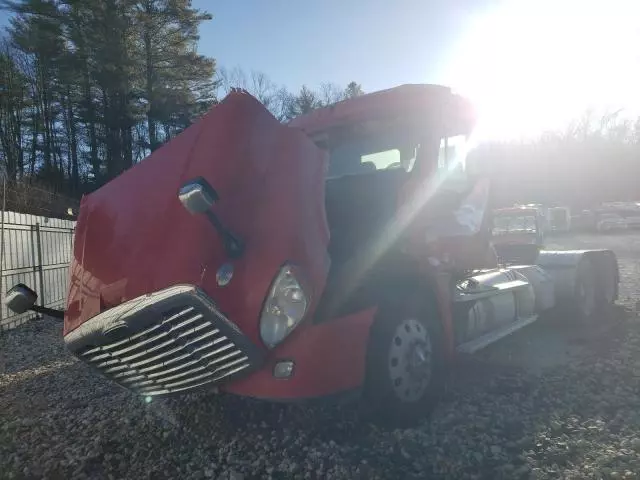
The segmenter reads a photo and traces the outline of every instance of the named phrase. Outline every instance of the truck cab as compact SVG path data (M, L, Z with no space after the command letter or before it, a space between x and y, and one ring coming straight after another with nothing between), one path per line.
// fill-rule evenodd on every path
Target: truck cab
M273 401L298 401L357 393L376 414L374 418L400 424L413 423L432 409L444 387L446 369L458 354L473 353L526 325L566 300L588 317L617 296L617 262L611 251L540 252L536 265L501 265L492 245L492 227L488 213L489 183L469 173L466 152L475 121L471 103L444 86L407 85L343 101L282 124L247 92L234 91L195 124L140 163L82 200L75 236L64 321L63 340L71 352L108 379L149 399L203 388ZM19 284L7 293L7 305L15 311L36 310L36 292Z

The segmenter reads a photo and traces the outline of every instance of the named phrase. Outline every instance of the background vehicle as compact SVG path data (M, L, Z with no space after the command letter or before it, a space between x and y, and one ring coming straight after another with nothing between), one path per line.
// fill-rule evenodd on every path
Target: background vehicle
M533 264L525 265L506 254L498 261L491 243L488 183L467 173L467 139L474 126L473 109L465 99L438 85L407 85L350 99L295 119L289 126L280 124L250 94L233 92L198 122L145 160L83 200L78 221L65 319L64 342L75 355L124 387L150 397L211 385L230 393L273 400L298 400L354 392L362 393L379 418L405 424L428 412L443 389L444 370L458 353L472 353L533 322L542 314L566 302L584 318L616 300L618 279L616 258L610 250L557 252L540 251ZM21 284L7 294L8 306L17 311L34 308L35 294Z
M569 207L563 207L558 206L556 207L549 207L547 211L548 213L548 229L553 232L569 232L571 229L571 211Z
M492 234L494 247L499 258L503 257L513 260L518 259L518 263L534 263L544 244L544 236L547 220L544 214L544 209L533 206L515 206L517 207L497 209L493 211L493 227Z
M631 229L635 229L640 228L640 215L630 215L625 218L626 225L627 223L627 228Z
M613 231L626 230L628 227L627 223L623 217L617 214L613 213L602 213L597 216L596 230L599 232L608 232Z

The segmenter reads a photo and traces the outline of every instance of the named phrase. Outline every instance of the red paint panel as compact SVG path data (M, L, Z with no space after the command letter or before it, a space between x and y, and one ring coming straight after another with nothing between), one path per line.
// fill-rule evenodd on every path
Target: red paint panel
M65 334L106 308L141 295L181 283L198 285L216 301L222 311L259 345L258 323L263 301L273 278L284 261L295 262L304 274L308 293L314 298L320 297L327 274L326 249L329 235L324 210L324 183L325 155L302 133L281 124L257 100L245 93L232 93L197 122L142 162L83 199L78 219L64 329ZM230 229L245 241L246 253L234 263L234 277L227 287L218 287L215 278L217 269L228 260L220 239L204 215L192 216L182 206L176 195L183 183L198 176L204 177L218 192L220 200L212 209Z
M300 399L329 395L363 386L366 364L366 354L370 329L376 309L375 308L320 324L300 326L298 330L281 345L274 349L264 367L248 376L223 387L225 391L239 395L270 399ZM276 360L295 360L294 375L288 379L275 379L272 374Z

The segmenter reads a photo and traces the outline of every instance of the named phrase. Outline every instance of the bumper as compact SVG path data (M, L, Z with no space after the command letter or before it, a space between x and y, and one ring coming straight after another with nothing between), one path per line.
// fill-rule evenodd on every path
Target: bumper
M228 393L275 401L299 401L336 395L360 389L364 381L369 330L375 313L375 308L319 324L303 326L281 345L266 355L220 312L210 298L198 288L188 285L178 285L164 290L137 298L105 311L92 318L65 336L65 343L71 352L114 382L141 395L152 396L181 392L208 385L216 385ZM295 363L293 374L288 378L274 378L274 366L281 360L289 360Z
M318 324L300 326L298 331L271 352L263 367L249 375L223 385L220 390L239 395L279 402L304 401L356 392L363 386L366 369L366 356L369 339L369 332L377 309L373 308ZM275 378L273 374L275 365L282 360L294 361L293 374L287 378Z
M95 316L65 336L65 344L76 356L120 385L145 396L152 396L184 391L205 385L229 381L260 367L264 361L261 350L247 339L238 328L223 315L207 295L196 287L188 285L178 285L155 293L136 298Z

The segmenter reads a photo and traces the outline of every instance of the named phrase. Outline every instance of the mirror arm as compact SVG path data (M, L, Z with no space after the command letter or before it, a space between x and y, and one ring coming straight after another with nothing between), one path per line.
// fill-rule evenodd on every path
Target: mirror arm
M222 237L225 249L231 258L237 258L241 256L244 251L244 246L241 240L223 226L218 217L211 210L207 210L205 213L208 219L220 236Z
M223 245L226 252L231 258L239 258L243 253L245 248L242 240L225 227L216 215L210 208L219 200L217 193L202 176L197 178L186 183L181 187L178 193L178 197L184 208L192 214L205 214L207 218L223 241Z
M34 305L29 310L45 315L51 316L51 317L59 319L64 319L64 310L54 309L42 306Z

